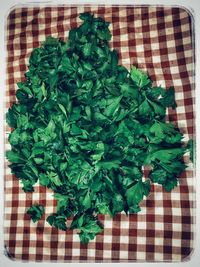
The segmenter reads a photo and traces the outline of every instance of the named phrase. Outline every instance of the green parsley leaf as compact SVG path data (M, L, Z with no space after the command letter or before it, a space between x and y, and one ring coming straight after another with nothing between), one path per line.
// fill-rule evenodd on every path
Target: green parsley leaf
M41 219L44 213L44 208L43 206L38 204L35 204L27 210L27 214L29 215L33 222L36 222Z
M47 221L50 225L55 227L60 230L66 231L67 229L66 223L66 219L65 216L57 214L58 213L54 213L54 214L48 216L46 220L47 220Z
M131 69L130 75L131 73L131 78L134 84L138 86L139 88L143 88L148 85L151 84L151 81L146 73L145 73L133 66Z

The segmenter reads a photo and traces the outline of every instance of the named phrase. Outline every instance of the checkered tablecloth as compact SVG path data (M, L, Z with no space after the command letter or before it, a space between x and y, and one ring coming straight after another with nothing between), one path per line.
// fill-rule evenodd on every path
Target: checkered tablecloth
M103 222L105 230L87 245L81 245L77 233L73 231L67 233L52 228L44 219L34 224L26 214L26 210L34 203L39 203L45 205L45 218L55 210L57 204L53 198L53 192L36 184L34 193L23 193L21 184L10 172L7 161L5 161L5 186L4 233L5 254L12 259L38 261L89 261L120 262L133 261L181 261L189 258L194 245L195 199L194 188L195 184L194 171L191 164L185 172L180 176L180 185L170 193L166 193L160 185L153 185L151 195L141 203L141 212L135 215L119 214L112 219L107 216L100 215L99 219ZM75 27L81 23L78 15L83 12L90 11L110 22L110 28L113 35L110 45L119 51L120 63L129 68L133 64L148 72L155 84L167 87L174 85L176 94L177 109L168 111L167 119L177 124L185 135L186 141L193 136L194 130L194 46L193 19L191 14L183 8L173 7L105 6L78 6L74 7L64 6L41 7L15 7L9 14L7 18L6 44L7 48L6 109L15 101L16 83L24 79L24 73L27 69L28 59L33 48L39 46L49 35L65 39L67 38L69 29ZM5 125L5 149L9 149L7 138L11 129Z

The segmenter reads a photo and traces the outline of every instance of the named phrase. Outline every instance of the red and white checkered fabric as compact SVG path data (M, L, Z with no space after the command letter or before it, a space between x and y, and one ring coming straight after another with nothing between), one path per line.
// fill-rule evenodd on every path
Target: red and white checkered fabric
M34 193L24 193L18 180L10 172L7 161L5 161L5 200L4 233L5 253L11 258L19 260L44 261L102 261L106 262L117 261L180 261L188 258L193 248L195 208L195 199L194 188L195 182L193 169L191 164L180 178L180 185L169 193L164 192L161 186L155 184L149 197L142 202L141 212L135 215L119 214L112 219L107 216L100 215L99 219L103 222L105 230L87 245L81 245L78 236L75 231L66 233L52 228L44 219L34 224L26 214L26 209L36 202L44 205L46 217L56 209L56 203L53 197L53 192L41 186L37 185ZM176 94L177 109L168 111L168 120L175 123L185 133L185 141L193 136L194 128L194 46L193 19L190 12L182 8L176 7L94 6L79 6L75 7L63 6L53 7L15 7L7 17L7 27L6 38L7 50L6 109L15 101L16 82L24 80L24 73L27 69L28 59L33 48L38 46L50 35L61 38L66 39L70 28L77 27L81 22L78 17L80 13L90 11L96 15L100 16L111 23L110 28L113 35L111 46L119 52L120 62L128 68L132 65L136 65L148 72L155 84L167 87L174 85ZM5 149L9 149L7 137L11 129L6 125L5 130Z

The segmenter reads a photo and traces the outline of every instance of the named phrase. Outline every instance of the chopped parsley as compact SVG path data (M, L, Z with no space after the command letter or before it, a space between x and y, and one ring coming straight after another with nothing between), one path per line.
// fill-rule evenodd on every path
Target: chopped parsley
M65 231L78 229L81 242L87 243L103 230L103 225L97 220L97 214L108 214L112 217L123 211L127 214L140 211L140 202L149 194L152 182L162 185L166 191L170 191L178 184L178 178L186 166L183 160L184 153L188 150L192 150L191 140L188 146L182 145L183 133L173 124L165 121L167 107L176 108L175 93L173 86L168 89L153 86L149 76L134 66L129 71L123 66L118 64L118 52L108 47L111 36L109 29L109 23L88 13L79 15L83 22L79 27L70 30L67 42L49 36L41 47L35 48L31 54L29 61L29 68L25 75L25 80L18 83L18 89L16 93L17 101L9 109L6 116L7 122L13 130L9 135L11 150L6 153L12 172L22 182L24 192L34 192L34 185L39 181L40 185L51 189L57 202L57 209L55 213L48 216L47 221L52 226ZM34 223L41 218L45 209L40 205L34 205L27 211ZM148 178L143 180L143 167L148 165L151 169ZM68 222L69 218L74 218L70 226Z

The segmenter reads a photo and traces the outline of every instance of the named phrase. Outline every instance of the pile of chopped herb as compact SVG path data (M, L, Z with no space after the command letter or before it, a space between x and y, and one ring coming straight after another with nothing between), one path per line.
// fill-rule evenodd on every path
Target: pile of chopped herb
M140 212L139 203L149 194L152 182L161 184L166 191L171 191L177 184L179 175L186 167L183 161L183 154L191 148L191 144L185 147L182 141L183 135L174 124L165 122L166 109L169 107L176 108L174 87L167 89L160 87L154 87L148 75L133 66L129 72L124 66L118 64L117 50L111 50L108 43L111 39L111 34L108 28L109 23L88 13L79 15L83 23L79 27L70 30L67 42L52 37L48 37L41 47L34 49L30 57L28 70L25 74L25 81L18 83L18 89L16 93L17 100L8 111L6 116L7 122L13 129L8 138L12 149L7 154L11 170L21 182L25 192L33 192L36 183L51 189L57 202L57 208L56 213L49 215L46 220L53 226L64 231L68 229L79 229L79 235L82 243L87 243L103 230L103 226L97 219L97 214L108 214L112 217L123 211L127 214ZM28 209L28 213L34 222L40 219L45 211L41 205L37 204ZM143 166L151 167L148 180L143 178ZM74 218L70 226L68 218Z

